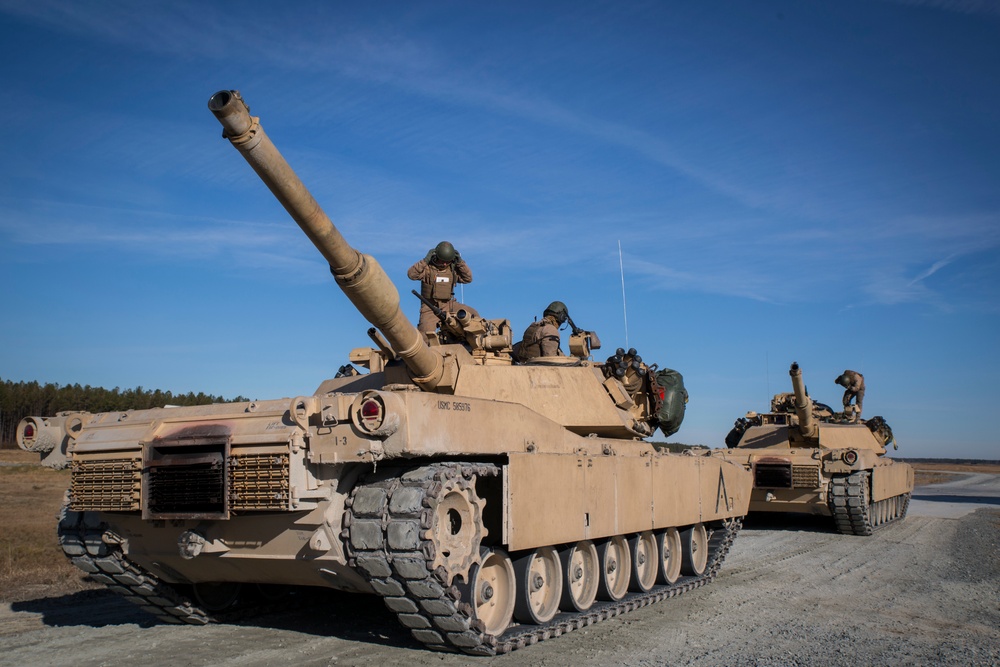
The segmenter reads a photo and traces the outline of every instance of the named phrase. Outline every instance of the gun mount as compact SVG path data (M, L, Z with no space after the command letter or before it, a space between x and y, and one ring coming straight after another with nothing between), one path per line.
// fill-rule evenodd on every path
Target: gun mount
M570 325L571 331L569 346L571 356L577 357L583 359L589 358L592 351L601 348L601 343L596 332L583 330L574 323L571 317L567 313L567 323Z
M433 301L425 297L416 290L410 292L430 309L440 322L437 337L429 337L430 343L465 344L472 353L496 353L497 360L509 360L512 349L512 333L508 319L488 320L481 317L472 309L463 305L453 314L442 309Z

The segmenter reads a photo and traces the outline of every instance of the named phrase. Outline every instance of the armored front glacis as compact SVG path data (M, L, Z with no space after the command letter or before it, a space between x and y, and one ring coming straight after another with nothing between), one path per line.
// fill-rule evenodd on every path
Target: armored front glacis
M800 368L793 362L790 372L794 392L774 395L769 413L752 413L738 420L726 439L728 449L714 451L715 456L742 465L754 475L754 485L750 506L750 512L796 512L832 516L839 531L846 534L870 535L875 528L905 516L914 480L912 467L884 456L888 445L896 446L891 429L881 416L859 421L853 412L835 413L826 405L813 402L807 393Z
M274 593L272 584L325 587L378 594L418 640L431 647L477 654L504 652L593 623L703 584L713 579L747 511L752 480L744 468L706 455L660 453L641 439L659 428L675 431L683 414L667 406L678 387L660 387L656 366L647 366L633 350L600 363L589 359L599 344L596 334L574 328L570 356L514 363L511 327L506 319L485 319L468 309L446 314L436 334L424 336L401 313L399 294L375 260L348 245L275 148L235 90L215 94L208 104L232 142L322 253L342 291L371 324L372 347L355 348L340 372L310 395L268 401L94 414L74 413L24 422L20 444L73 468L67 506L59 524L60 543L74 564L163 620L203 623Z

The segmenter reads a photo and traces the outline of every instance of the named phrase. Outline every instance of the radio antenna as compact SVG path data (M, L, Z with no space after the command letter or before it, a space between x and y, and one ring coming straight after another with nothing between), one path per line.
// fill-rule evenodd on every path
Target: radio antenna
M769 381L769 352L767 349L765 352L765 372L767 392L766 400L770 401L771 396Z
M625 336L625 345L626 349L630 348L629 343L628 328L626 299L624 273L623 266L622 252L620 238L618 241L619 259L622 289L623 309Z

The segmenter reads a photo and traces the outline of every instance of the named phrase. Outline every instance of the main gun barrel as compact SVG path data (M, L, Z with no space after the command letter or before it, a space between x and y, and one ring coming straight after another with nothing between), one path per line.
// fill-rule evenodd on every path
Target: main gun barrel
M328 262L337 283L354 305L370 323L381 331L393 349L408 367L416 383L426 389L434 389L441 380L444 372L441 356L430 349L422 335L401 311L399 294L394 285L375 260L350 246L267 136L256 117L250 116L248 107L237 91L224 90L213 95L208 102L209 108L224 127L223 136L231 141Z
M817 428L813 414L812 407L812 401L807 394L801 370L797 363L793 361L789 372L792 382L795 400L794 401L800 432L804 437L816 437L817 433Z

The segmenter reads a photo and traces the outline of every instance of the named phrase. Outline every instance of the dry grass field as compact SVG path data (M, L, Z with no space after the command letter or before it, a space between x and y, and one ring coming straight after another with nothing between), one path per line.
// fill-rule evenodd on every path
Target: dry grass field
M102 588L99 584L87 581L85 575L66 560L57 542L55 526L69 480L69 470L55 471L38 465L38 455L20 450L1 449L0 454L0 601L9 602L71 593L90 588Z
M69 470L56 471L37 465L37 454L18 450L0 449L0 602L12 602L68 594L87 589L102 588L99 584L91 582L65 559L57 542L55 524L69 480ZM925 464L917 463L916 467L916 485L932 484L951 480L954 472L1000 473L1000 464L962 465L937 463Z

